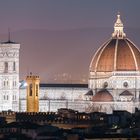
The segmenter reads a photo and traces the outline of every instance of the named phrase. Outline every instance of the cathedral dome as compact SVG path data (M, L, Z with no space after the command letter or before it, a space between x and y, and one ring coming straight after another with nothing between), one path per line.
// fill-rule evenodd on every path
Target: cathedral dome
M112 102L113 101L113 97L109 92L108 90L104 89L101 90L94 95L92 101L95 102Z
M115 24L114 25L114 32L112 35L111 39L110 39L106 42L98 49L93 58L90 65L90 71L93 72L103 72L122 71L140 71L140 53L139 49L135 46L135 44L128 39L123 31L123 24L120 18L120 15L117 15L117 20Z

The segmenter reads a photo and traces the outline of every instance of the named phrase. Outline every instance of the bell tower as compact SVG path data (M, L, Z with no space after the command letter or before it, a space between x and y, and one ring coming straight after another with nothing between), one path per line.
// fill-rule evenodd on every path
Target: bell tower
M19 111L19 54L20 44L13 42L10 39L6 42L1 42L0 45L0 111L9 111L7 110L17 111L15 112Z
M39 86L40 80L39 76L32 75L32 73L30 73L30 75L26 77L27 87L27 112L38 112L39 110L39 96L38 98L39 94Z

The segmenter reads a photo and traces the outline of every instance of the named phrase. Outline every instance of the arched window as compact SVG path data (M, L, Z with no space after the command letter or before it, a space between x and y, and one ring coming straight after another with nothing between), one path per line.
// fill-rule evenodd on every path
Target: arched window
M3 83L5 88L6 83L5 85L5 81Z
M29 89L29 95L32 96L32 84L30 84Z
M38 91L39 87L38 89L38 83L36 86L36 96L38 96Z
M16 81L13 81L13 87L16 87Z
M8 62L5 62L4 65L4 72L7 73L8 73Z
M13 95L13 100L16 100L16 95Z
M16 71L16 64L17 63L13 62L13 71Z

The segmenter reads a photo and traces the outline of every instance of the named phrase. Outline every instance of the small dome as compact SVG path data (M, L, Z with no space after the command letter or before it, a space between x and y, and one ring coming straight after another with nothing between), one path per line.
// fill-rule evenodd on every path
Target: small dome
M93 100L91 101L98 102L112 102L113 101L113 97L109 92L108 90L104 89L102 90L101 90L98 92L93 96Z

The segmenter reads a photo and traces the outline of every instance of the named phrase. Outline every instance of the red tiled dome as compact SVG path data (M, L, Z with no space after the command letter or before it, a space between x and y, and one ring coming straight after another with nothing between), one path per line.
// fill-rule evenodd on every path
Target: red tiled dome
M101 90L94 95L93 98L93 102L112 102L113 101L113 97L109 92L108 90L104 89L102 90Z
M93 72L103 72L122 71L140 71L140 52L136 46L128 39L123 31L123 24L120 19L120 15L116 15L118 16L117 20L114 25L114 33L112 34L112 38L99 48L95 54L91 62L90 67L90 71Z
M100 72L104 72L121 71L133 71L140 70L140 53L138 49L129 39L125 38L123 39L111 39L97 51L92 60L90 67L90 71Z

